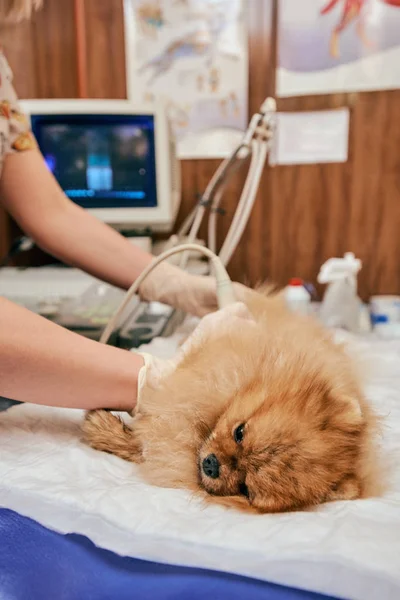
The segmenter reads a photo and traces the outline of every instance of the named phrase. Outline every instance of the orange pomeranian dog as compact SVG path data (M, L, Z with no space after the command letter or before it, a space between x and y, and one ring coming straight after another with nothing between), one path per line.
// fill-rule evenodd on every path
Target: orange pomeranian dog
M211 331L200 344L187 352L175 371L167 375L157 389L146 389L137 414L131 428L107 410L89 412L83 425L85 440L94 448L137 463L144 480L158 486L193 490L211 502L248 511L273 512L296 510L334 500L354 499L369 495L372 483L371 458L374 454L375 419L364 397L355 367L343 348L333 342L330 334L313 319L292 314L286 308L279 294L250 292L247 304L254 318L242 327Z

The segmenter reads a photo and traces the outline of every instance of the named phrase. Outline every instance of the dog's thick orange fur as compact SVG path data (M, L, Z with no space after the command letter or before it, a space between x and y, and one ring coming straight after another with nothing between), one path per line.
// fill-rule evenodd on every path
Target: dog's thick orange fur
M273 512L299 509L333 500L358 498L369 494L371 458L373 452L374 418L364 398L355 368L342 348L333 343L329 333L311 318L301 317L288 312L279 295L251 292L247 303L257 323L245 322L240 330L215 331L199 346L189 352L174 373L168 376L159 389L147 389L132 427L125 425L110 412L98 411L88 413L84 426L85 439L93 447L137 463L144 479L157 486L192 489L212 502L250 511ZM202 460L213 453L220 463L219 477L211 480L201 470ZM234 438L234 430L244 423L244 439L238 444Z

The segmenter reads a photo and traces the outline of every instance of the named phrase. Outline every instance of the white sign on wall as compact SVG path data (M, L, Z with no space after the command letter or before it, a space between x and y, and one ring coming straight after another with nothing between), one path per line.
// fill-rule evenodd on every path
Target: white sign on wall
M310 112L278 113L277 117L275 143L273 158L274 163L280 165L312 164L325 163L339 163L348 161L348 150L350 114L348 109L333 110Z

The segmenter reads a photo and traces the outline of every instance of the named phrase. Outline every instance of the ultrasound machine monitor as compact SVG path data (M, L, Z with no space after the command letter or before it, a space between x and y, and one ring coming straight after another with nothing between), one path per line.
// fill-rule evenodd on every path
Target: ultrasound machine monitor
M66 195L73 201L107 223L121 230L132 230L169 231L173 225L180 202L180 174L173 141L165 113L160 106L155 109L139 108L126 100L31 100L21 102L22 108L30 118L32 130L47 165Z

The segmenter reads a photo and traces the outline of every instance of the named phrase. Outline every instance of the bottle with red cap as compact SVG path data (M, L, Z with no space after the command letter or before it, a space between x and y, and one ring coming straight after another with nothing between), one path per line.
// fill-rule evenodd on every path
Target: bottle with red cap
M311 298L310 294L305 287L303 279L297 278L293 278L289 280L289 284L285 289L285 297L286 303L289 309L294 312L305 315L310 313L310 308Z

